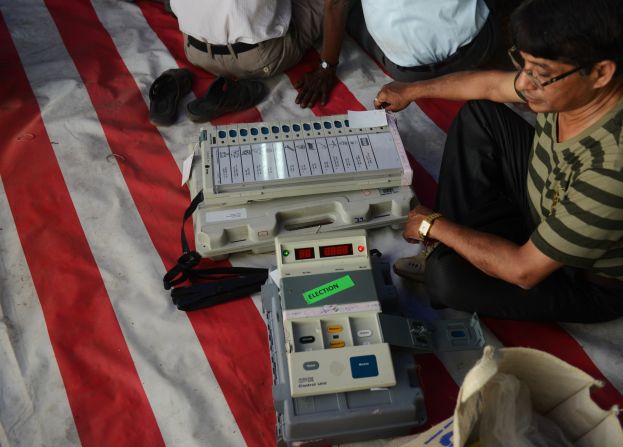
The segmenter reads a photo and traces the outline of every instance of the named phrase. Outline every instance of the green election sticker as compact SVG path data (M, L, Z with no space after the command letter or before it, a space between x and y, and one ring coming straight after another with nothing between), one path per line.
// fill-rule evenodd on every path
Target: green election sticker
M311 290L303 293L303 296L307 304L312 304L348 289L355 285L350 276L346 275L344 276L325 284Z

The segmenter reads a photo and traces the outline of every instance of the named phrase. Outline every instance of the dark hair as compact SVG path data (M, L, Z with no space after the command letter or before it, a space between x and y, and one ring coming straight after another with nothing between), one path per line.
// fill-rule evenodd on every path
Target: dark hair
M511 15L510 30L513 43L521 50L537 57L565 62L574 65L589 68L599 61L612 59L617 65L616 76L621 75L623 68L622 60L623 52L623 2L619 0L525 0Z

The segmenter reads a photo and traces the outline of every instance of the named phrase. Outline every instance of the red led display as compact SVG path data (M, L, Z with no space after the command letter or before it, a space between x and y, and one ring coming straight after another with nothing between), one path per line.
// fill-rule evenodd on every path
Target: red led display
M314 249L311 247L307 247L303 248L297 248L293 251L295 251L295 259L297 260L301 260L312 259L315 257L314 254Z
M319 247L320 253L320 257L330 257L352 255L353 253L353 248L352 244L338 244L340 245L322 246Z

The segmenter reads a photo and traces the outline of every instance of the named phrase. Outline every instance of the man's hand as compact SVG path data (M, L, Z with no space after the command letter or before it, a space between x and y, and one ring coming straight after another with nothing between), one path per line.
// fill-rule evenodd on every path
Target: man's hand
M336 81L336 77L335 68L329 67L325 69L319 67L311 72L305 73L301 80L294 87L300 90L295 100L302 108L311 107L318 101L324 106L327 102L331 91Z
M433 211L426 207L422 205L417 205L414 209L409 212L408 219L405 225L405 228L403 232L403 237L407 242L412 243L417 243L421 241L419 235L419 231L420 225L425 218L433 212Z
M480 270L489 275L527 289L533 287L564 264L550 258L539 250L530 239L522 246L493 234L482 232L457 224L446 218L436 219L427 236L442 243L453 250ZM410 243L418 243L420 239L418 231L422 222L433 211L419 204L410 212L403 233L404 239Z
M377 110L381 108L395 112L402 110L408 106L413 101L408 97L407 92L410 83L399 82L395 81L383 86L377 95L374 100L374 106Z

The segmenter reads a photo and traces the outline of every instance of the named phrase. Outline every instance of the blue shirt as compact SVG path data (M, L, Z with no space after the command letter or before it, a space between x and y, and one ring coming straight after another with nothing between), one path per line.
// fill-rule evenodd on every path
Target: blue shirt
M470 42L478 33L484 24L490 12L483 0L362 0L362 7L368 31L387 58L397 65L405 67L411 67L439 62L449 57L460 47Z

